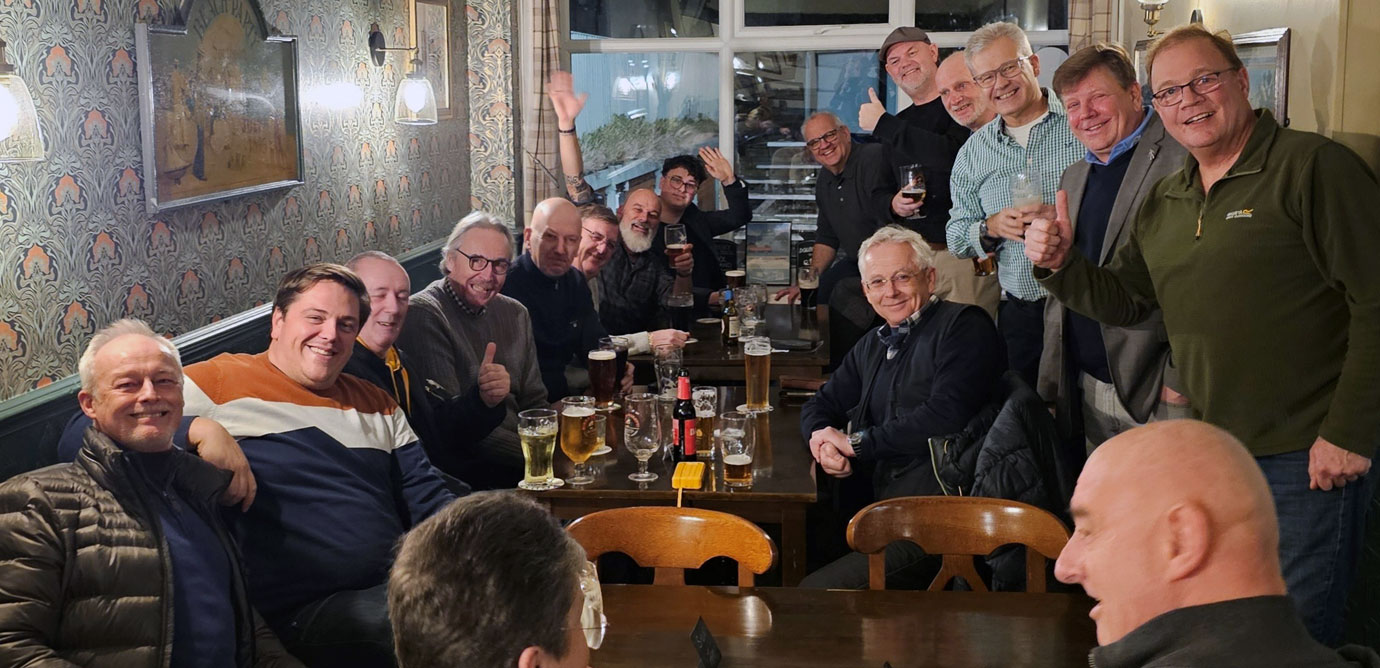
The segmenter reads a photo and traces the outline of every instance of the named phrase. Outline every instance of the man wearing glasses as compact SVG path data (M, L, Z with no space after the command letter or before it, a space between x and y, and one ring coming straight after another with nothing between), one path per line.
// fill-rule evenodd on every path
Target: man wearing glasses
M1027 383L1034 387L1043 343L1043 314L1046 292L1030 275L1030 263L1022 251L1026 226L1039 215L1053 215L1053 201L1059 175L1086 153L1070 130L1065 110L1056 95L1038 85L1040 63L1022 29L1011 23L991 23L976 31L967 42L965 53L967 64L1000 118L976 131L956 156L951 182L952 208L946 230L949 251L959 258L975 258L995 251L998 277L1004 295L998 311L998 327L1006 344L1010 368L1018 372ZM1040 198L1018 204L1013 196L1013 177L1018 171L1039 173Z
M1110 325L1127 326L1140 322L1158 304L1194 414L1229 431L1246 445L1265 474L1279 514L1281 563L1290 594L1314 637L1324 644L1338 645L1375 476L1370 471L1380 427L1380 314L1380 229L1374 223L1373 199L1380 189L1371 170L1352 151L1319 135L1280 128L1268 110L1251 111L1248 75L1229 38L1190 24L1167 33L1147 54L1154 104L1168 132L1191 153L1183 169L1161 180L1139 211L1132 239L1101 269L1076 249L1063 196L1055 218L1031 224L1027 252L1044 284L1066 305Z
M691 278L696 311L703 314L708 312L707 305L719 301L719 292L727 285L724 271L714 250L713 238L741 228L751 221L752 211L745 182L735 176L731 163L716 148L704 147L699 150L698 157L687 155L674 156L664 161L659 187L662 204L661 211L662 225L684 224L694 260L694 266ZM720 182L729 207L719 211L703 211L695 204L694 199L700 186L710 177ZM653 241L653 251L660 253L665 249L665 235L658 235Z
M475 211L456 224L444 245L440 265L444 276L409 298L410 309L397 344L412 354L416 372L435 381L446 395L464 395L477 386L481 401L488 407L503 407L504 420L475 446L488 486L508 487L520 480L524 463L517 431L517 413L526 409L548 407L547 391L541 377L529 313L519 302L500 293L512 263L512 242L507 226L485 212Z

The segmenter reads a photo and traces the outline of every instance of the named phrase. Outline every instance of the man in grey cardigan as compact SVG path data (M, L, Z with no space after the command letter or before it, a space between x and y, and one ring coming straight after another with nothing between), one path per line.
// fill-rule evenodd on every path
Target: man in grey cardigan
M475 211L456 224L443 247L440 267L444 276L410 297L410 310L397 344L412 352L418 372L440 384L447 395L462 394L477 386L486 405L506 407L502 423L474 446L481 470L465 479L478 488L511 487L522 477L523 458L517 433L517 415L520 411L548 406L547 392L540 376L529 313L522 304L499 293L512 263L513 247L509 229L486 212Z

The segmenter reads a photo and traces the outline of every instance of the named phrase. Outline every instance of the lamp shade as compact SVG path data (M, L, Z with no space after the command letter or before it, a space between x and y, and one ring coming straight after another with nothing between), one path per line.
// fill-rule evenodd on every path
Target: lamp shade
M0 162L13 162L43 160L44 148L33 99L25 82L17 74L0 72Z
M411 125L429 125L437 123L438 118L435 94L430 81L415 70L406 76L399 85L395 102L395 121L400 124Z

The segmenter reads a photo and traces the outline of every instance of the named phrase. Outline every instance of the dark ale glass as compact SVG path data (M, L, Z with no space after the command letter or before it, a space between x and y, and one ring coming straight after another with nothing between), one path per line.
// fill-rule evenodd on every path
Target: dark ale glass
M694 299L692 295L671 295L667 300L667 307L670 315L671 327L681 331L690 331L693 318L693 309Z
M608 407L613 403L620 376L617 365L617 356L615 350L595 349L588 352L587 363L591 386L591 391L595 398L596 404L600 407Z

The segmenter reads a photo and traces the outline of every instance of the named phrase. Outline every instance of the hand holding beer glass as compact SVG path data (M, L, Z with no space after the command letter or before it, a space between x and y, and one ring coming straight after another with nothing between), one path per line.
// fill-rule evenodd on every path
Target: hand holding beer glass
M559 424L561 449L574 464L574 474L566 481L573 485L583 485L593 482L594 477L585 464L596 448L602 445L604 440L605 416L596 414L593 397L576 396L563 399Z
M519 421L518 430L525 462L524 479L517 485L523 489L537 491L550 490L561 486L565 483L552 475L552 461L558 433L557 412L550 409L529 409L518 414Z
M770 363L772 347L770 339L766 337L752 337L744 340L745 379L747 400L745 405L739 407L739 411L749 410L760 411L771 410L768 397L771 372Z
M922 165L918 164L911 164L900 167L900 177L901 187L900 194L903 199L922 208L927 192ZM918 220L926 218L926 214L921 213L921 209L917 208L914 213L906 217L911 220Z
M675 258L686 251L688 244L688 239L686 225L678 223L676 224L669 224L664 226L664 238L667 254L670 260L674 263Z
M727 487L747 487L753 484L753 458L755 446L755 431L750 414L737 411L724 412L720 417L719 431L724 474L724 482Z
M638 472L628 475L629 479L638 482L651 482L658 478L657 473L647 472L647 462L660 447L660 431L658 421L657 395L652 393L638 393L627 396L626 400L624 430L624 444L638 461Z

